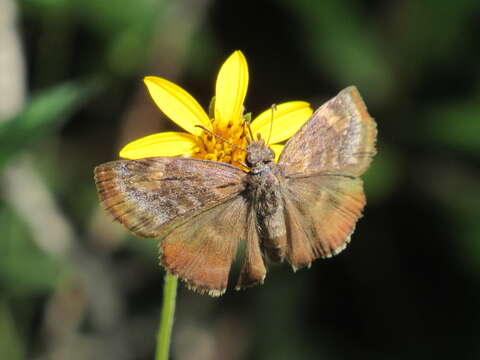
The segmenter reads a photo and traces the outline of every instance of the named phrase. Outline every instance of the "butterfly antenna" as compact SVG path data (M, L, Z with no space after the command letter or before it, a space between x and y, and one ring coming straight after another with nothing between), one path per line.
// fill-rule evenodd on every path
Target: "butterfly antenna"
M250 124L246 124L245 126L247 127L249 134L250 138L247 137L248 144L249 143L251 142L249 141L254 141L254 136L250 126Z
M232 143L227 139L220 135L215 133L202 125L195 125L195 127L198 127L216 137L227 143L238 150L240 150L246 152L246 149L244 149Z
M277 108L276 104L272 104L271 106L271 110L272 114L271 117L270 130L268 140L266 143L267 146L270 142L271 137L273 128L274 112L275 110L276 112Z

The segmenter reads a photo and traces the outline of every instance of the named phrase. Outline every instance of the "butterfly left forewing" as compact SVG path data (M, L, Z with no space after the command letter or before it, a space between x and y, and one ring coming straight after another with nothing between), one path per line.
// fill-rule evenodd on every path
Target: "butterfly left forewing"
M95 170L95 180L101 201L106 210L129 230L138 236L156 238L160 240L160 257L162 265L169 271L178 276L191 288L201 293L207 293L212 296L218 296L224 293L227 285L229 272L236 253L237 245L245 237L247 220L246 216L247 210L246 201L241 194L245 187L244 180L246 173L237 168L223 163L175 157L160 157L135 160L121 160L100 165Z
M95 168L95 180L102 205L115 219L136 235L149 238L159 237L165 229L175 223L186 221L195 213L206 211L211 207L234 197L244 189L243 180L245 176L244 172L227 164L200 160L174 157L160 157L135 160L122 160L106 163Z

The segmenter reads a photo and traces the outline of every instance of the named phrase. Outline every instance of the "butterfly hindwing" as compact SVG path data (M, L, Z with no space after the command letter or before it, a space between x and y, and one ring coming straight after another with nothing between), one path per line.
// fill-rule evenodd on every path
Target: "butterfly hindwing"
M245 252L241 269L236 288L238 290L253 286L257 284L263 284L267 272L262 253L256 217L257 215L251 206L247 218Z
M287 253L287 259L295 269L307 266L316 258L325 258L333 256L342 251L350 240L350 236L354 231L356 222L361 215L366 202L361 179L343 176L320 175L308 177L289 179L288 187L284 190L285 204L285 213L289 243L289 249Z
M179 276L191 288L200 293L207 293L212 296L219 296L225 292L227 285L229 272L236 253L238 242L244 241L247 231L247 207L244 197L239 196L222 203L194 216L188 221L174 227L170 226L165 230L160 239L160 251L161 263L172 273Z

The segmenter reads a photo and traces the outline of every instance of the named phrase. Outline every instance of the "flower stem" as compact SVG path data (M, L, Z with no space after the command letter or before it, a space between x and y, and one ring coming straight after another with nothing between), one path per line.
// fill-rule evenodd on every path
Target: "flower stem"
M157 344L155 360L168 360L169 356L171 340L171 336L174 318L176 300L177 286L177 277L167 272L166 272L164 280L163 303L159 328L157 336Z

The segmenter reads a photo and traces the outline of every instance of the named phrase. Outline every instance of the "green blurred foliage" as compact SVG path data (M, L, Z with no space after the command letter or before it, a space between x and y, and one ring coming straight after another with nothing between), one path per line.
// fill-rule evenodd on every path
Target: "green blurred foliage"
M74 110L80 106L81 101L85 99L89 90L87 85L73 84L59 85L52 89L44 90L39 94L31 99L22 112L11 119L6 119L0 126L0 169L5 165L8 160L20 150L28 150L32 143L41 141L55 133L58 129L71 115Z
M474 96L469 100L456 103L447 103L439 104L427 110L424 116L426 123L425 128L421 134L425 138L434 143L443 144L447 145L450 149L467 153L478 155L480 154L480 143L479 139L480 129L479 112L480 96Z
M402 181L403 167L401 156L394 150L393 150L381 143L377 145L378 149L378 153L374 162L362 178L365 185L365 191L370 202L380 202L385 200L385 197L388 197Z
M0 357L6 359L16 360L20 360L25 358L25 347L19 334L13 317L8 304L5 302L0 302L0 334L3 336L0 336Z
M366 21L367 9L360 9L360 4L346 0L336 0L318 1L303 0L294 2L287 2L289 6L301 16L308 36L301 40L310 51L317 66L326 67L326 69L336 82L345 87L351 84L356 84L359 88L364 89L370 98L385 98L392 91L393 81L392 69L382 49L381 35L378 31L377 24L373 23L370 19Z
M168 2L163 0L115 1L98 1L90 0L86 1L42 0L22 0L21 4L22 8L28 16L43 23L43 36L39 43L39 50L40 62L47 63L47 57L52 56L51 49L52 43L65 49L52 55L57 58L58 65L67 60L74 50L70 46L78 27L85 28L86 32L91 32L103 45L96 54L88 54L90 58L87 62L93 71L108 70L120 76L127 76L144 66L150 55L153 38L158 23L162 21L161 15L165 13ZM50 75L52 71L47 64L46 69L37 69L41 73L45 71Z
M20 217L7 207L3 206L0 215L0 227L4 229L2 239L0 243L0 272L2 275L0 279L0 285L3 295L13 298L18 298L30 296L51 291L55 288L61 268L61 264L44 253L32 242L31 235Z

